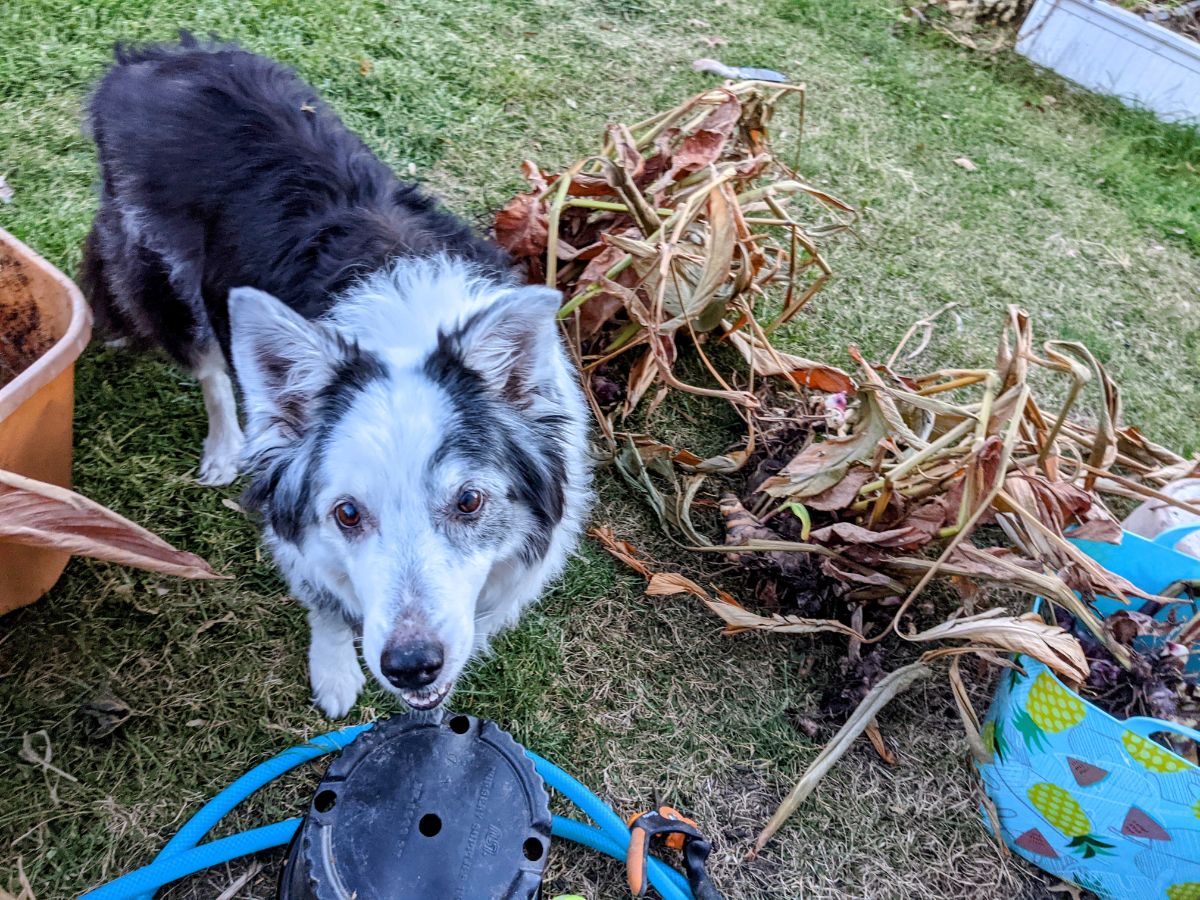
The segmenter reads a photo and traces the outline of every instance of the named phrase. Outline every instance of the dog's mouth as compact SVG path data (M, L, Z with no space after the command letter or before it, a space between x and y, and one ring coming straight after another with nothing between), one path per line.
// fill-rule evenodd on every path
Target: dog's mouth
M434 709L446 699L454 685L452 681L438 687L429 687L416 690L399 690L398 694L405 703L415 710L422 711Z

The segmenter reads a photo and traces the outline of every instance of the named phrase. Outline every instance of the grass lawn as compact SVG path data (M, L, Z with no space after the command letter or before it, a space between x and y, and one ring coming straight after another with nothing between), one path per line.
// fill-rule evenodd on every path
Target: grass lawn
M1127 418L1156 440L1191 454L1200 446L1200 137L1071 91L1009 56L982 57L910 30L885 0L497 0L469 3L446 0L198 0L10 0L0 5L0 169L16 193L0 223L71 273L93 209L94 153L79 128L81 102L117 39L167 39L177 27L216 32L295 65L391 165L432 185L456 210L482 219L517 187L519 161L530 156L552 169L593 148L605 121L635 121L713 82L688 67L700 55L787 70L811 89L800 171L865 210L861 242L845 239L829 254L838 277L786 335L795 351L844 366L849 341L884 356L913 320L955 299L963 326L940 330L923 363L965 365L989 359L1007 303L1032 309L1041 336L1085 341L1125 388ZM330 726L308 703L305 620L261 555L253 528L221 502L237 494L194 485L204 420L199 390L165 364L92 347L78 367L77 487L235 576L219 585L187 585L77 560L46 600L0 621L0 887L16 890L18 861L41 899L67 897L147 861L198 803L263 757ZM946 685L932 681L880 717L901 764L889 769L866 747L854 751L755 863L741 862L749 840L828 736L809 737L793 723L814 711L836 651L830 641L719 637L716 620L687 599L642 597L640 582L587 544L561 584L462 684L455 706L497 720L526 744L573 771L622 811L648 806L656 795L697 815L717 844L711 870L728 897L1050 897L1033 871L1000 858L977 820L974 780ZM548 878L549 892L622 897L620 868L592 853L556 845ZM666 558L638 504L603 473L597 517ZM291 815L312 785L315 769L273 788L230 819L236 829ZM136 714L114 737L91 742L77 708L103 688L126 700ZM68 783L19 758L23 735L44 730ZM246 868L244 862L170 889L168 897L214 897ZM269 855L239 897L271 897L278 856ZM378 690L368 692L350 715L355 722L396 710ZM718 418L705 439L718 447L728 438ZM795 132L781 136L784 150L796 153ZM714 52L704 38L729 41Z

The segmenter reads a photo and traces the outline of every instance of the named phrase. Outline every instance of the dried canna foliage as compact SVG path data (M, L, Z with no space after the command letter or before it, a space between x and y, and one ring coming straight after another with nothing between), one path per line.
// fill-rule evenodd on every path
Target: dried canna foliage
M1124 422L1118 387L1083 344L1063 341L1036 343L1031 316L1015 306L1008 310L991 368L912 369L948 307L915 324L887 360L870 360L852 345L853 373L773 347L774 330L804 307L831 276L819 243L853 226L855 210L800 177L773 154L767 129L783 99L803 100L803 88L744 81L699 94L666 112L631 126L609 125L600 152L554 175L526 162L530 190L515 197L496 216L496 235L536 279L563 290L562 322L617 474L648 503L665 533L683 547L746 572L754 603L743 604L721 588L654 566L608 528L592 532L614 557L646 577L650 595L688 594L702 602L725 622L725 633L830 634L846 640L845 682L828 700L827 709L851 710L844 726L755 843L758 850L854 739L865 733L888 756L873 717L883 705L945 659L970 745L984 753L958 662L967 653L994 667L1012 665L1005 654L1018 653L1042 661L1070 685L1083 686L1094 676L1078 636L1103 649L1106 664L1139 672L1136 649L1096 615L1089 601L1098 596L1162 603L1091 560L1067 538L1120 541L1121 527L1106 498L1136 498L1200 515L1196 504L1161 488L1200 471L1199 465L1155 444ZM673 389L734 403L746 433L723 453L706 458L648 435L619 430L639 405L655 406ZM983 604L988 583L1047 599L1070 627ZM695 353L710 381L686 383L674 370L681 353ZM959 601L950 610L921 597L936 579ZM887 672L887 660L907 649L920 659ZM718 366L710 349L720 342L733 349ZM710 536L715 509L724 534Z

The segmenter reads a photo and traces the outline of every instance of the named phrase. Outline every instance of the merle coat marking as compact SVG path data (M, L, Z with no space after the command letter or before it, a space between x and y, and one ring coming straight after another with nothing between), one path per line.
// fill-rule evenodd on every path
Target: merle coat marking
M157 345L200 379L210 424L200 474L203 484L229 484L241 468L250 476L245 502L261 514L266 542L294 592L309 608L313 640L308 660L316 701L332 717L346 713L364 682L353 633L361 627L363 656L378 681L421 709L442 702L471 654L517 615L561 569L577 538L587 503L586 411L555 326L558 292L518 284L501 249L479 237L412 184L400 182L301 79L286 67L228 44L201 43L185 34L179 44L117 48L116 63L95 88L87 118L101 161L100 205L86 246L83 279L102 328L140 344ZM246 434L238 422L230 369L242 388Z

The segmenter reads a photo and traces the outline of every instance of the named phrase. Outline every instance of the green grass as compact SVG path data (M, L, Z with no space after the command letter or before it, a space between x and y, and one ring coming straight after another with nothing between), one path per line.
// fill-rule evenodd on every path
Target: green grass
M554 168L593 148L605 122L636 120L712 83L688 66L711 51L703 37L724 37L723 60L788 70L811 89L800 171L864 209L863 242L845 240L829 253L838 277L786 334L801 354L845 365L851 340L873 356L887 353L912 320L955 300L963 326L940 329L923 363L969 365L988 361L1008 303L1033 310L1040 337L1084 340L1125 387L1127 418L1153 438L1190 454L1200 449L1200 145L1195 132L1168 127L1035 73L1014 56L975 56L901 24L896 8L880 0L758 0L705 4L658 0L239 2L13 0L0 6L0 170L16 192L0 223L71 272L93 208L94 155L79 129L80 104L116 39L167 38L177 26L220 33L295 65L390 164L431 184L461 214L483 218L516 187L522 157ZM15 889L18 858L42 900L68 896L147 860L203 798L265 756L329 726L308 704L303 616L259 553L254 529L193 480L204 422L198 390L162 363L91 348L79 364L76 475L79 489L209 559L235 580L215 585L183 584L77 560L45 601L0 620L0 885ZM713 618L684 598L643 598L640 583L589 545L549 597L473 669L454 704L509 726L521 740L575 772L623 811L645 806L657 795L695 813L716 840L712 869L730 898L873 896L882 898L1046 896L1039 878L998 856L976 819L975 787L946 687L931 682L880 718L901 765L889 770L866 748L855 749L757 862L741 861L747 842L821 745L793 725L814 710L836 648L828 641L719 638ZM549 887L595 898L622 896L618 868L581 850L554 848ZM693 566L658 539L637 503L602 472L598 521L612 521L670 565ZM111 738L89 742L77 706L105 686L130 703L135 716ZM315 777L311 771L270 790L230 821L237 829L293 813ZM70 784L18 758L23 736L44 730ZM169 897L214 897L244 869L240 863L171 890ZM379 691L369 691L351 716L358 721L396 709ZM704 432L704 405L686 405L696 422L658 418L662 431ZM271 897L274 855L241 896ZM729 437L720 423L699 438L716 449ZM780 146L795 153L796 131L781 121ZM963 155L979 166L970 173L952 162Z

